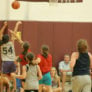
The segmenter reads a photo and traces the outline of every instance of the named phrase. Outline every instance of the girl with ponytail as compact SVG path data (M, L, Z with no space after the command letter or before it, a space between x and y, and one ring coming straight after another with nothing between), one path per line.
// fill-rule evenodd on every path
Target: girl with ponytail
M30 48L29 50L30 46L28 42L23 42L22 45L23 51L22 52L18 57L17 62L19 62L22 67L22 75L23 73L23 68L27 63L28 65L27 59L26 61L26 56L28 52L31 52ZM21 78L22 87L24 90L25 79L26 78L22 79ZM21 42L22 42L22 41L21 40Z
M22 75L16 75L16 78L23 79L25 78L26 79L24 85L24 92L38 92L39 85L38 80L42 78L42 74L39 66L35 64L35 57L33 53L27 53L26 58L26 59L28 63L27 65L23 66L23 71Z
M43 77L40 81L39 79L39 85L40 83L39 88L39 92L42 92L43 86L45 86L48 92L52 92L51 85L51 79L50 72L52 65L52 56L49 52L49 47L46 45L42 45L41 50L41 54L39 54L37 58L41 71L43 75Z

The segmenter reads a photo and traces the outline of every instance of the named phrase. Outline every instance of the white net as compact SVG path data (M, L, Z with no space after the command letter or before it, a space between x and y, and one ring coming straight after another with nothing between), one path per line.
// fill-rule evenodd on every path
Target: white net
M57 4L58 2L58 0L49 0L49 5L52 6Z

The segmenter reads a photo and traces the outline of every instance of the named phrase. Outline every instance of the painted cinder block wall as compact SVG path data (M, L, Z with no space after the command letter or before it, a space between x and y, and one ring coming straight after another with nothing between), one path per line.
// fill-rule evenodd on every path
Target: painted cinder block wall
M37 55L39 52L40 54L40 48L42 44L46 44L49 45L50 49L50 53L52 54L53 58L53 65L57 67L58 67L58 62L62 60L63 60L63 58L64 54L69 53L71 55L72 52L75 51L76 51L76 44L77 40L82 39L86 39L88 41L90 48L89 46L89 51L91 51L92 53L92 23L82 23L66 22L60 23L62 22L38 22L34 21L36 22L28 21L23 21L23 23L19 28L19 29L22 33L22 39L25 41L29 41L30 43L32 52L33 52ZM15 42L16 54L18 55L22 50L19 44L17 43L19 42ZM16 21L8 21L8 28L13 29L14 25L15 25ZM1 25L3 23L1 22L0 22Z

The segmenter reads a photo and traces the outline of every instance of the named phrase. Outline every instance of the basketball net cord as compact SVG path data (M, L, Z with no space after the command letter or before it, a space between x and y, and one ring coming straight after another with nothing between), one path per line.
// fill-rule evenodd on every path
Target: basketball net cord
M60 2L61 3L71 3L73 1L71 0L49 0L49 5L51 6L55 5ZM78 0L74 0L75 4L77 1Z
M59 0L49 0L49 6L53 6L57 5L58 1Z

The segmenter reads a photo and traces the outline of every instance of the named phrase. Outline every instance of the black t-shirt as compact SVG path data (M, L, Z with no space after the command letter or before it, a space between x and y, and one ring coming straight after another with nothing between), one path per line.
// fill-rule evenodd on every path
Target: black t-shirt
M79 53L79 57L76 61L76 63L74 67L73 74L73 76L80 75L90 75L90 59L88 53Z

